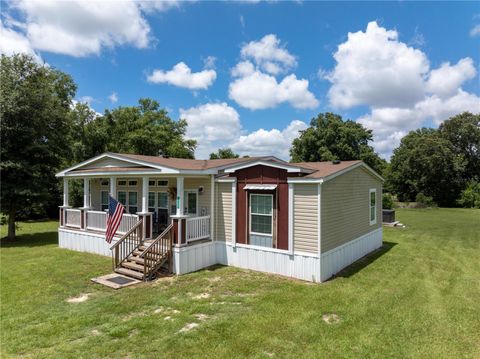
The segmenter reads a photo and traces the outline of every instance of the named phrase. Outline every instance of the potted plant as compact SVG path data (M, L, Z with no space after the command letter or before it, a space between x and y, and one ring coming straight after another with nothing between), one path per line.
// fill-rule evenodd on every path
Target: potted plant
M383 223L391 223L395 222L395 211L393 208L394 203L392 195L388 193L384 193L382 197L382 219Z

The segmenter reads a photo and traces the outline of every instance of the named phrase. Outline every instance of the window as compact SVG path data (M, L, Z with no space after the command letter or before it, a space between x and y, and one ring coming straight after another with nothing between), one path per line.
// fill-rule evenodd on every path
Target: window
M137 181L135 180L130 180L128 183L129 186L137 186Z
M137 211L137 192L128 192L128 212L132 214L135 214Z
M119 185L117 186L126 186L127 182L126 180L118 180L117 184Z
M376 224L376 189L370 189L369 196L369 213L370 225Z
M101 210L103 211L108 209L108 204L109 200L108 195L108 191L101 191Z
M118 193L117 200L124 205L128 204L127 203L126 201L127 197L127 192L123 191L118 191Z
M193 190L189 190L184 192L184 199L185 213L187 214L191 214L196 215L197 213L197 192Z
M168 193L166 192L158 192L158 208L161 208L168 209Z
M101 180L101 186L108 186L109 184L109 180Z
M169 182L168 180L159 180L157 184L158 186L163 187L167 187Z
M272 229L273 215L273 195L269 194L250 194L250 233L260 235L273 235Z
M155 186L156 182L155 180L149 180L149 186Z
M148 195L148 211L151 212L155 212L155 192L149 192Z

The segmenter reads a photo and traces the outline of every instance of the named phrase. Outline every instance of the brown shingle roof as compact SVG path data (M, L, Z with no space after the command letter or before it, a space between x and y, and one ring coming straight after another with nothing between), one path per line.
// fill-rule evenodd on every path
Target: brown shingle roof
M172 168L184 170L202 170L225 166L242 163L249 161L262 159L268 157L253 157L245 158L227 159L205 160L200 160L177 158L169 158L157 156L152 156L129 154L115 154L120 156L160 165Z
M304 177L307 178L322 178L326 177L343 170L358 164L362 162L361 160L354 160L350 161L342 161L338 164L334 164L330 161L320 162L308 162L292 163L292 165L296 165L314 170L316 171Z

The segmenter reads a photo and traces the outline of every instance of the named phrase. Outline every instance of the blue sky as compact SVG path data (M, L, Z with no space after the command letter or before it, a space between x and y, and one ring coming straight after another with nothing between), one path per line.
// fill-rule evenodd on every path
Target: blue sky
M71 74L78 85L77 100L89 102L91 107L101 113L107 108L135 105L140 97L150 97L158 100L174 119L185 117L189 123L188 136L199 140L198 157L205 157L215 148L228 146L242 154L273 154L288 159L288 148L292 140L318 112L332 111L359 122L374 131L376 150L387 158L402 136L420 126L436 126L449 116L465 110L480 112L478 71L480 35L480 6L478 2L158 2L51 2L37 0L2 4L2 42L0 49L3 53L24 52L34 54L38 59Z

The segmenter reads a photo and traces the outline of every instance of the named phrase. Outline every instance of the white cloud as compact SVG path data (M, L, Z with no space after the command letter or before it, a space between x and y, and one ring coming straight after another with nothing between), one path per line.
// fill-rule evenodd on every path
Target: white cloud
M480 36L480 24L478 24L474 26L470 31L470 36L472 37L476 37Z
M95 0L89 1L75 0L63 1L33 0L19 0L9 4L12 12L17 11L22 19L10 21L9 27L11 31L13 26L22 30L17 33L17 46L23 46L24 52L29 48L38 51L44 51L78 57L100 54L103 49L118 46L129 45L138 48L147 48L152 41L151 28L143 14L158 11L163 11L180 6L180 1L142 1L138 2L129 0L115 1L105 1ZM4 32L11 38L15 36L8 32ZM12 18L7 12L5 18Z
M276 75L295 67L297 63L295 57L288 52L285 47L281 45L280 41L275 34L271 34L264 36L260 41L252 41L244 45L241 50L241 58L253 60L258 67L271 74Z
M429 96L416 104L411 108L373 108L370 114L365 115L358 119L357 121L366 127L373 130L374 136L374 145L376 150L384 157L389 158L393 149L398 146L402 137L406 135L409 131L426 125L426 121L431 120L434 124L438 125L448 118L461 112L468 111L475 113L480 113L480 97L476 95L468 93L460 89L454 95L446 99L440 97L436 95Z
M242 65L238 64L231 73L244 75L234 80L230 85L229 90L229 97L234 100L243 107L253 110L273 108L282 103L289 102L294 108L305 109L309 109L317 107L319 103L313 94L308 89L309 84L308 80L302 79L297 79L295 75L291 74L286 76L279 84L274 76L258 71L254 71L249 73L252 68L241 62Z
M331 106L339 108L350 108L361 105L369 106L370 111L356 120L366 127L373 130L375 148L379 153L388 158L403 136L413 129L433 124L437 125L451 116L464 111L480 112L480 99L477 95L466 92L461 88L462 84L476 76L476 70L472 59L468 57L461 59L457 64L443 63L439 68L431 70L427 56L421 51L408 46L399 40L397 31L380 27L376 22L370 22L365 32L349 33L346 41L340 45L334 56L337 65L325 76L332 84L328 94ZM319 76L325 75L325 71L320 71Z
M181 1L177 0L149 0L145 1L139 1L139 5L141 9L148 13L151 13L156 11L163 12L164 12L173 8L179 8L181 4Z
M25 54L33 56L36 60L36 61L40 62L40 56L36 53L32 47L30 42L27 37L11 28L5 27L0 19L0 35L1 39L0 44L0 54L3 54L9 56L20 53L21 54Z
M444 97L454 94L464 82L475 77L476 73L475 67L471 58L462 58L457 64L452 66L449 62L444 63L437 69L432 70L429 75L426 85L426 90L431 93Z
M154 83L168 83L180 87L191 89L206 89L216 80L216 71L206 69L200 72L192 73L191 69L184 63L180 62L173 67L172 70L167 71L159 70L154 70L147 78L148 81Z
M217 59L217 58L213 56L209 56L204 59L204 68L207 69L215 69L215 63Z
M428 59L422 51L409 47L404 43L398 41L398 33L394 30L388 30L379 26L376 22L370 22L365 32L359 31L355 33L349 33L347 41L339 45L338 49L334 55L337 64L327 78L333 83L328 93L330 104L337 108L347 108L359 105L366 105L379 107L392 106L404 107L412 105L422 99L424 90L424 78L429 68Z
M111 92L113 93L109 96L108 97L111 103L113 104L118 102L118 96L116 92Z
M236 138L241 135L241 128L240 117L237 111L224 102L222 103L209 103L196 107L192 107L188 109L179 109L180 118L187 120L188 124L186 137L197 140L198 144L195 154L197 158L204 159L208 158L209 154L216 151L219 147L224 147Z
M241 155L259 156L266 155L273 155L286 160L290 159L289 152L293 139L299 136L299 131L306 129L308 127L306 123L298 120L293 120L286 128L281 131L277 129L266 130L264 129L260 129L247 135L240 136L236 141L230 145L233 150Z

